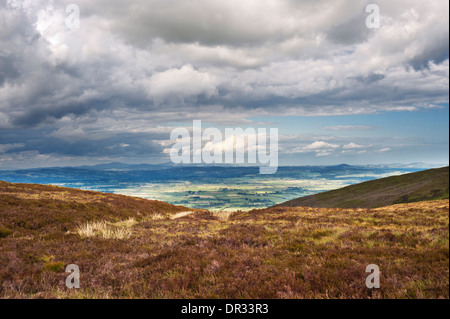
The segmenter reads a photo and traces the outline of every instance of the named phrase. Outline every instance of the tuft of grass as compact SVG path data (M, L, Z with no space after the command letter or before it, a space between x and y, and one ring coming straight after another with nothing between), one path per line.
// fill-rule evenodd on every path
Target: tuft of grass
M103 221L96 221L92 222L88 222L82 225L77 227L76 232L80 238L85 238L98 237L104 239L116 239L121 240L130 238L132 233L130 229L126 227L113 225L107 222Z
M158 213L151 215L146 218L146 219L154 221L159 220L161 220L167 218L163 215Z
M211 212L211 215L214 217L218 218L220 220L228 220L234 213L235 212L227 211L222 211L218 212Z
M186 211L184 212L180 212L175 214L170 217L170 219L173 219L171 220L182 218L190 215L194 213L193 211Z
M63 268L64 270L64 263L62 262L54 262L48 261L50 262L45 263L43 268L46 270L54 272L60 272Z
M129 219L122 221L117 222L112 225L119 227L130 228L139 223L136 219L132 218L129 218Z
M1 227L0 225L0 238L5 238L13 233L11 230L5 227Z

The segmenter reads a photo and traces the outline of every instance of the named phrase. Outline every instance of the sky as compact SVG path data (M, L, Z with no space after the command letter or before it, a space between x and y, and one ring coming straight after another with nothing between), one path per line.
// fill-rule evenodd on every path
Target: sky
M279 128L279 165L385 164L422 162L447 165L449 149L449 4L447 0L420 1L416 0L226 0L151 0L121 1L117 0L21 1L0 0L0 169L95 164L116 161L127 163L157 163L170 161L168 152L175 141L170 141L170 132L177 127L191 127L194 120L201 120L204 127ZM380 28L367 28L366 21L371 13L365 11L368 4L376 4L380 11Z

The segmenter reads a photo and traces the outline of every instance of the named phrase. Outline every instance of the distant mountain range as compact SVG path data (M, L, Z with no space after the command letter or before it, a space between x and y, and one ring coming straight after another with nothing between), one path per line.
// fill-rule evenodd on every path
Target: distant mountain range
M288 201L274 206L275 207L303 207L326 208L369 208L380 207L394 204L415 202L427 200L445 199L449 199L449 166L443 168L433 169L375 180L353 185L339 189L299 198Z
M101 171L110 170L157 170L166 169L174 167L252 167L248 165L230 164L175 164L170 162L155 164L148 164L144 163L138 164L130 164L119 162L113 162L109 163L105 163L94 165L68 166L52 167L21 168L13 169L15 168L0 168L0 171L29 170L46 169L72 169L95 170ZM344 169L359 168L363 167L367 168L394 169L392 168L406 169L410 168L421 169L428 169L441 167L448 164L431 164L416 162L418 163L412 163L404 164L400 163L384 164L360 165L350 165L345 163L336 165L280 165L280 167L302 167L306 168L315 167L315 168L319 167L335 169Z
M129 164L118 162L113 162L111 163L101 164L90 166L88 165L72 167L72 168L92 170L151 170L164 169L169 168L174 166L176 164L170 163L172 162L157 164Z

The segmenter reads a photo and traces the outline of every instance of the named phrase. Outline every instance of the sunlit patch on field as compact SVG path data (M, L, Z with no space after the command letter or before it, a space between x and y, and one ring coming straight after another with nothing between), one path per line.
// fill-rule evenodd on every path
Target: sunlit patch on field
M257 208L263 208L300 196L304 196L319 192L339 188L358 181L351 179L326 180L322 178L314 180L300 179L271 178L269 181L262 178L253 178L250 180L242 179L230 179L225 186L223 183L214 183L202 184L179 182L181 183L148 183L139 187L132 187L124 189L116 189L114 193L130 196L134 196L149 199L156 199L175 204L195 208L206 209L217 212L224 211L234 211L238 210L247 211Z

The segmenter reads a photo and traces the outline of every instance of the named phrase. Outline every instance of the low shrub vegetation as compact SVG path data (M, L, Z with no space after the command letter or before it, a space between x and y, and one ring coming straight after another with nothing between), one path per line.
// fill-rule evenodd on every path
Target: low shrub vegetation
M63 194L60 188L21 187L14 185L12 189L0 183L0 224L14 232L14 236L8 236L0 240L0 298L355 298L449 298L449 200L442 200L402 204L373 209L287 208L279 207L225 215L121 196L70 190ZM81 272L80 289L66 289L64 265L77 264ZM371 290L366 287L366 267L370 264L379 265L381 272L381 288Z

